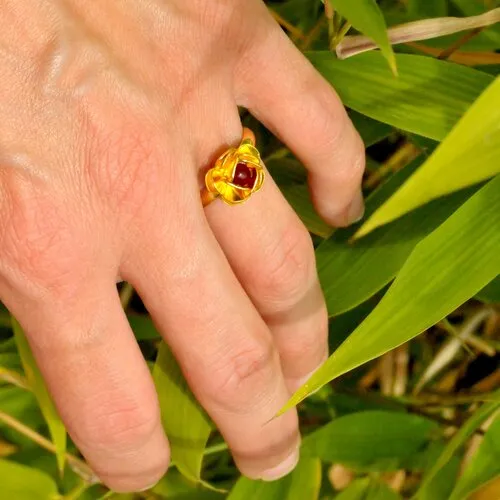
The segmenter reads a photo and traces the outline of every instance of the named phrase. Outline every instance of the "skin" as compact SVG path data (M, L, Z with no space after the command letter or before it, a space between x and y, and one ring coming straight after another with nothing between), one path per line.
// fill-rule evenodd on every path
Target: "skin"
M344 226L362 216L363 206L359 188L364 166L364 148L335 93L290 42L259 0L125 0L108 2L81 0L2 0L0 8L0 298L23 326L46 382L72 438L103 482L116 491L141 490L155 483L165 472L169 462L169 445L160 423L158 403L151 377L122 310L116 290L116 279L125 279L135 287L178 360L194 393L222 432L242 473L253 478L276 479L294 468L300 439L295 411L268 422L290 395L327 356L327 313L318 282L310 236L268 175L262 190L242 206L230 207L217 200L204 209L200 201L200 178L226 148L238 144L242 133L237 106L245 106L296 153L308 170L312 197L319 212L331 225Z

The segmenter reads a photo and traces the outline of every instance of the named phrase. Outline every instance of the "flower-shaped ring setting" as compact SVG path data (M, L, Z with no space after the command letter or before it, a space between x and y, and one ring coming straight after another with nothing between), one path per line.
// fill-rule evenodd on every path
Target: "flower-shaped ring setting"
M216 160L215 165L205 174L205 189L200 193L204 207L217 198L221 198L225 203L232 205L243 203L262 187L264 181L265 173L258 150L256 149L254 135L249 129L244 129L242 141L238 147L229 149Z

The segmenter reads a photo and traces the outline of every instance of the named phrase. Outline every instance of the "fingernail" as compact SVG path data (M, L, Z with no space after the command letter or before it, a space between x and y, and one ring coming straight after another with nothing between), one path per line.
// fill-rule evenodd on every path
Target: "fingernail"
M347 211L347 221L350 225L360 221L363 218L365 210L365 206L362 192L359 190L356 194Z
M274 481L279 479L285 476L291 472L296 466L299 460L299 451L297 447L290 455L277 466L267 470L261 474L261 479L264 481Z

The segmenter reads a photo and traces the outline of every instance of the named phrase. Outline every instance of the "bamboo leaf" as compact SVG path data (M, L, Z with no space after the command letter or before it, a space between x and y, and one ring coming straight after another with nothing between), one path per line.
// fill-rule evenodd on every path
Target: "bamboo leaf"
M333 379L381 355L411 339L439 321L480 290L500 272L500 175L475 194L438 228L417 245L387 293L375 309L351 335L294 395L280 412L280 414L297 404L311 393Z
M476 101L445 140L409 180L365 222L356 234L357 238L365 235L374 229L395 219L421 205L449 193L482 181L500 172L500 91L500 78L497 78Z
M430 482L435 476L448 462L457 450L464 444L480 425L496 411L500 408L500 402L496 401L483 404L479 410L477 410L457 432L449 442L437 460L432 468L428 471L420 485L419 491L416 492L415 498L419 498L419 494Z
M455 486L449 500L464 500L468 498L471 493L496 477L500 476L500 418L497 417L492 423L484 436L479 448Z
M345 105L369 117L401 129L439 141L443 140L452 128L486 87L494 80L492 76L477 70L424 56L401 54L396 55L399 76L395 79L384 63L380 53L366 53L344 61L337 60L328 52L318 52L307 53L311 62L336 89Z
M360 240L350 241L355 229L337 230L331 237L320 244L315 251L319 277L330 316L336 316L359 305L392 281L418 242L435 229L474 193L475 189L467 189L427 204L380 228ZM417 160L392 177L388 182L367 199L366 214L373 213L381 203L390 196L419 165L421 161Z
M396 500L401 498L399 495L384 484L378 481L367 478L358 479L354 481L344 490L335 497L335 500Z
M239 479L228 496L228 500L246 500L250 499L267 500L318 500L321 483L321 464L318 459L305 457L301 457L300 461L294 471L287 476L277 481L271 482L256 481L243 477Z
M426 445L437 428L437 424L425 418L410 414L386 411L364 411L339 417L304 438L302 448L303 455L316 457L330 463L341 463L357 470L398 470L401 466L402 461L416 453Z
M308 188L306 182L306 171L297 160L286 158L268 160L266 165L286 199L300 218L310 233L326 238L332 234L333 228L324 222L317 213L313 206Z
M65 466L67 438L66 429L59 415L50 395L34 358L32 352L25 335L19 323L12 317L12 326L18 350L22 363L26 378L36 398L41 411L49 429L50 434L56 450L56 455L59 471L62 475Z
M333 7L352 24L352 26L373 40L380 48L383 55L386 59L393 73L397 75L397 65L393 50L388 37L385 21L383 15L378 6L375 0L330 0Z
M59 497L56 484L51 477L37 469L28 467L15 462L0 459L0 494L2 498L10 500L53 500Z
M210 421L195 399L190 390L175 359L167 345L162 341L159 349L157 359L153 369L153 377L158 395L162 417L162 423L170 443L172 463L176 465L180 472L190 479L197 482L201 481L200 477L204 450L211 430L211 425Z
M477 298L478 298L484 302L489 303L500 303L500 276L498 276L487 285L477 294Z

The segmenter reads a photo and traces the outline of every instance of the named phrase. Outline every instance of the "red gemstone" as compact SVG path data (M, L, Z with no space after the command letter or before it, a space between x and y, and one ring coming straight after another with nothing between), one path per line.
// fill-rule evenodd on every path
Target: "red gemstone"
M256 169L248 166L247 164L241 162L236 165L233 180L233 184L239 187L252 189L254 185L256 180L257 174Z

